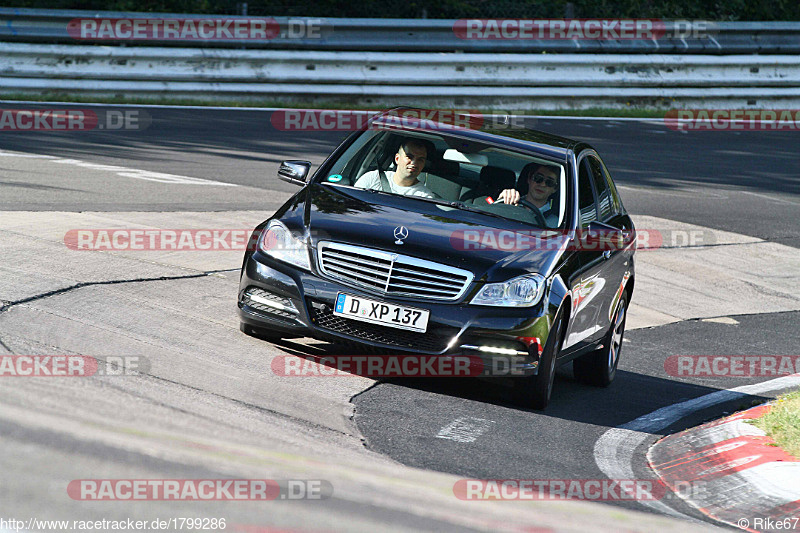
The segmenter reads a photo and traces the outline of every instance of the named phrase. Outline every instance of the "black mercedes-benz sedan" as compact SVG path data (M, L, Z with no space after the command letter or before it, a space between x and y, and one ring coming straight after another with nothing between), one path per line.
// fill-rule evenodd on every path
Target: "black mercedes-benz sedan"
M541 410L549 403L556 367L571 360L578 380L605 387L614 379L621 351L626 315L634 287L635 228L598 153L587 144L529 129L475 129L402 116L391 112L376 116L361 130L351 134L312 175L309 161L284 161L278 176L302 188L253 233L255 246L245 254L238 296L241 330L264 339L307 337L353 343L394 352L450 358L470 356L492 368L513 368L511 380L515 403ZM511 363L497 366L498 359Z

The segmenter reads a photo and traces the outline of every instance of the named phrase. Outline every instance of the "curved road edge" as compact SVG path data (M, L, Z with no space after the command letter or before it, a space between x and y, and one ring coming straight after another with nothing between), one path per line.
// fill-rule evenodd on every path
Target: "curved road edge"
M763 417L772 406L768 403L668 436L652 445L647 454L650 466L666 485L690 505L709 517L725 524L750 531L789 530L797 529L800 518L800 460L788 454L760 429L746 421Z

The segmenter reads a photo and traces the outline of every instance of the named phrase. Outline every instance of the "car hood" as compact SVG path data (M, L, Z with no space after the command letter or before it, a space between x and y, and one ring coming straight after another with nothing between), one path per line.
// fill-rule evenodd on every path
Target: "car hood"
M330 241L378 249L441 263L473 272L476 280L502 281L521 274L535 272L547 275L561 252L566 238L562 235L543 239L531 238L541 236L540 230L512 221L403 197L398 197L367 191L312 184L307 189L304 217L315 253L319 241ZM401 226L407 230L407 237L397 238L394 233L402 234Z

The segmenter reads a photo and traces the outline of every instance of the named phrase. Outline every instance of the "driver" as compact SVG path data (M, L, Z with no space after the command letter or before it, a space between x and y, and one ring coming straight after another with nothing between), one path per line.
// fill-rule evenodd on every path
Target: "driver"
M395 156L396 172L373 170L362 175L355 183L354 187L390 192L401 195L435 198L434 194L429 189L419 182L417 178L424 167L427 159L427 150L425 144L415 139L405 139L401 144ZM386 179L382 180L379 173L383 173Z
M528 191L524 199L537 207L542 214L548 226L553 227L558 226L558 207L552 198L558 189L560 173L558 167L536 163L528 163L519 174L527 179ZM521 197L519 192L514 189L504 189L497 198L510 205L518 205Z

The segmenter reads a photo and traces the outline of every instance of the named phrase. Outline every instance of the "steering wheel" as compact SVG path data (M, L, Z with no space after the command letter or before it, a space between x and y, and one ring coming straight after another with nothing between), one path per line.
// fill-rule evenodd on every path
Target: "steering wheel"
M526 207L533 212L539 224L542 228L547 228L547 224L543 214L541 212L536 206L526 199L520 198L518 203ZM499 198L493 203L504 203L503 198Z

